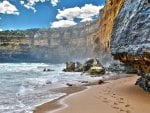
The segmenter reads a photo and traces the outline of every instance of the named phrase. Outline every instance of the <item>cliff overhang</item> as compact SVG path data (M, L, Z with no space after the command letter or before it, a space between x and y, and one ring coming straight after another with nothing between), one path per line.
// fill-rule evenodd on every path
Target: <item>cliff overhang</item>
M119 59L122 62L130 65L138 69L139 70L139 74L141 77L138 81L137 85L138 84L139 85L147 91L150 91L150 28L150 5L149 0L126 0L121 8L121 9L116 18L113 27L111 37L111 45L110 43L111 52L115 59Z

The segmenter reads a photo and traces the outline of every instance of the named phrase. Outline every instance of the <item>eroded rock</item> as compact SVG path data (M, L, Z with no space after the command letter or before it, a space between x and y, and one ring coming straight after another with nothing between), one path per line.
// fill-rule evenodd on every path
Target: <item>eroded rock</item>
M92 59L88 59L85 61L86 62L82 64L78 62L74 62L70 61L72 62L67 62L66 64L66 68L62 71L69 72L76 72L89 73L91 75L98 75L106 73L105 72L105 70L101 63L100 63L98 59L95 58L95 59L90 58Z
M146 85L141 85L139 84L143 84L143 80L144 81L150 80L146 76L150 74L150 4L148 0L126 0L123 5L117 17L116 17L112 32L111 41L111 52L115 59L119 59L120 61L124 63L132 66L138 69L139 71L139 75L143 77L137 81L142 81L138 84L143 88L147 88ZM147 84L147 82L144 83L145 84Z

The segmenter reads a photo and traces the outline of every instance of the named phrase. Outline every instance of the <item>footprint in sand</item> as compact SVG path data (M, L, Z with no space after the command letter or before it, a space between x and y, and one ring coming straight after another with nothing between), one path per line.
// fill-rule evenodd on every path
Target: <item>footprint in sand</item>
M120 98L120 100L124 100L124 98Z
M106 100L104 100L101 102L108 103L108 101Z
M130 107L130 105L128 104L126 104L125 107Z
M126 110L126 113L131 113L130 110Z
M108 102L107 98L103 98L103 101L101 102L106 102L104 103Z
M120 109L120 112L126 112L126 110Z
M106 98L102 98L106 100L108 99Z
M111 107L118 110L120 108L117 106L113 106Z
M118 105L115 101L114 104L114 105Z
M121 101L119 101L117 102L123 104L125 102Z

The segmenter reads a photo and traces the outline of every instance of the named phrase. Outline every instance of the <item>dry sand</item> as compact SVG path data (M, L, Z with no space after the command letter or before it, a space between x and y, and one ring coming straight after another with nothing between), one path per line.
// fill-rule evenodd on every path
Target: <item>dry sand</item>
M140 87L134 85L135 82L138 77L136 76L132 77L123 78L116 80L112 80L105 84L95 86L91 86L87 89L83 91L73 94L70 95L64 98L59 101L62 105L60 108L46 113L150 113L150 93L143 91L143 89L139 88ZM51 104L48 105L51 106ZM40 112L43 113L45 112Z

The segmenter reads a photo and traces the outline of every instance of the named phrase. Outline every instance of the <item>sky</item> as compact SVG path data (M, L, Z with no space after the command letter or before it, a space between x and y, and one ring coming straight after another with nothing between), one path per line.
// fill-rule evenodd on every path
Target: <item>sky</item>
M82 22L91 21L97 18L99 13L99 10L103 7L104 3L104 0L0 0L0 31L5 30L27 29L34 28L52 28L67 27L78 24L78 23Z

